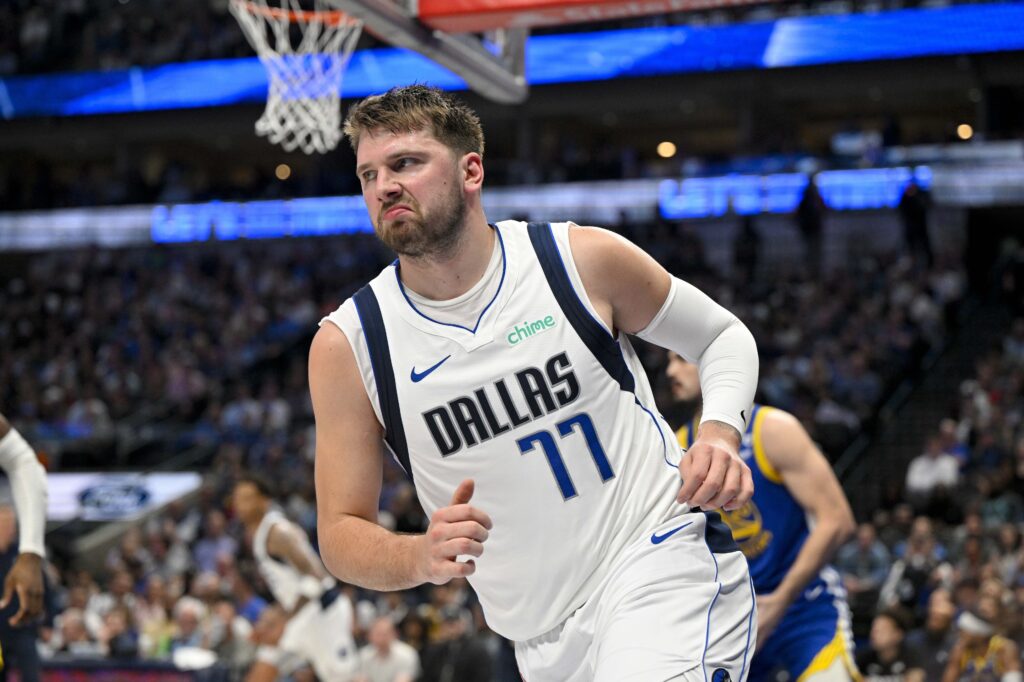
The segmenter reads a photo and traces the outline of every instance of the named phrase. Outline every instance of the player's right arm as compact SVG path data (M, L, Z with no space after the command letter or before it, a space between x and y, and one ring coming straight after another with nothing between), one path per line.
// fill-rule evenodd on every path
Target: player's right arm
M39 616L43 610L44 583L42 573L42 562L45 555L44 541L48 492L45 470L33 450L13 426L0 413L0 466L9 478L19 529L19 553L4 582L0 608L5 608L14 594L18 594L20 609L9 619L10 625L18 625Z
M435 511L425 535L400 535L382 528L377 521L383 462L383 432L366 394L352 348L345 334L333 324L324 324L313 339L309 359L309 383L316 424L315 478L320 552L327 569L342 581L379 591L403 590L428 582L442 584L453 578L471 575L476 567L472 561L456 562L457 555L481 556L491 521L484 513L468 504L473 492L473 481L463 481L454 493L451 505Z

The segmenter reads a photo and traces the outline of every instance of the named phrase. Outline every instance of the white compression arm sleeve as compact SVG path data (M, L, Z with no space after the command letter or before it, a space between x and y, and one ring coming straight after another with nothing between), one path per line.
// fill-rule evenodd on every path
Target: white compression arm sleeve
M662 307L645 329L637 333L640 338L675 352L687 360L698 365L703 404L702 422L714 420L726 423L744 433L757 385L759 366L756 344L752 335L740 320L701 291L673 276L671 287Z
M0 468L4 469L9 479L19 526L19 551L23 553L30 552L45 558L44 536L47 501L46 474L35 453L21 435L13 427L0 441Z

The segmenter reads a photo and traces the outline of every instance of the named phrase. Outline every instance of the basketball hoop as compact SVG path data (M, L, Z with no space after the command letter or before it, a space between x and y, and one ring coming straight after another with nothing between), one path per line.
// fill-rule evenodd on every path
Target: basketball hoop
M230 8L267 71L269 84L266 109L255 125L256 133L289 151L299 149L308 154L315 152L325 153L335 148L341 139L340 91L344 72L362 30L362 22L334 9L329 9L317 0L313 10L302 10L298 0L276 0L277 7L269 5L267 0L230 0Z

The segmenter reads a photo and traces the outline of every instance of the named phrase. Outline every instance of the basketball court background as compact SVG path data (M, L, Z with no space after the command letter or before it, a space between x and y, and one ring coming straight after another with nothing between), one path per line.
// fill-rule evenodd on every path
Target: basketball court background
M1024 463L1020 247L1024 192L1024 2L506 2L423 0L414 8L382 0L287 5L291 13L344 10L366 23L341 81L340 117L355 98L416 81L460 92L480 114L487 138L485 206L490 219L573 220L617 229L737 313L755 332L763 359L760 399L795 412L833 462L860 521L873 522L893 569L854 599L860 637L882 602L898 600L923 623L937 584L955 593L958 609L970 606L969 585L997 577L1006 595L1008 635L1020 638L1020 544ZM390 257L373 240L346 142L325 153L287 151L254 130L267 104L267 73L225 1L15 2L0 9L0 409L30 439L60 483L50 524L56 620L41 634L52 680L115 665L106 620L123 606L138 637L133 674L152 669L176 676L171 650L188 625L176 622L175 605L188 594L209 606L202 626L217 630L213 606L221 596L241 614L249 582L260 593L224 499L234 475L247 466L269 472L285 482L287 510L312 531L311 416L305 391L305 353L317 319L366 281ZM443 648L446 607L467 608L475 639L494 661L493 679L510 679L506 646L488 634L464 585L391 597L353 591L365 629L375 614L409 614L405 639ZM954 455L963 463L956 489L923 497L907 491L906 466L929 447ZM940 580L918 584L898 571L915 516L932 519L927 556ZM399 530L415 531L422 520L399 473L389 470L381 508ZM671 422L684 419L687 407L670 405L660 354L648 349L645 358ZM200 541L231 556L200 566L194 550ZM206 643L221 653L246 647L224 635ZM71 621L84 620L82 645L66 647ZM326 108L332 95L299 88L283 99L311 94ZM294 69L324 65L316 54L291 60ZM220 629L244 640L245 616ZM984 540L980 559L965 550L968 535ZM206 674L231 678L231 664Z

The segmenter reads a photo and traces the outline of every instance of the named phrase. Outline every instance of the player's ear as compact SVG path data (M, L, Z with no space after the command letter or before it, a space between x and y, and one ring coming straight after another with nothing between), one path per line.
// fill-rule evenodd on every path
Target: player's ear
M465 189L468 190L478 191L482 185L484 176L483 164L481 155L475 152L470 152L463 155L460 163L460 167Z

